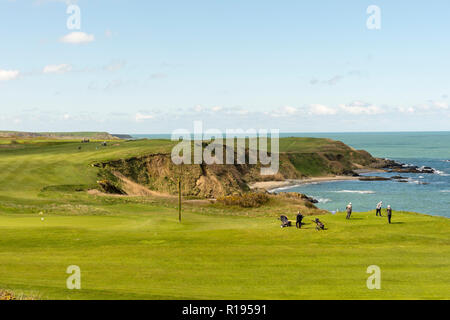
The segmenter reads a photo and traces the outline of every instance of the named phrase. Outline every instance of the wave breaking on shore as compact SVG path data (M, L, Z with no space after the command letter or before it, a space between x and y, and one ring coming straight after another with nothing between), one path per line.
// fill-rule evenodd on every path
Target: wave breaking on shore
M377 192L370 190L338 190L340 191L335 191L333 192L340 193L349 193L366 194L374 194Z

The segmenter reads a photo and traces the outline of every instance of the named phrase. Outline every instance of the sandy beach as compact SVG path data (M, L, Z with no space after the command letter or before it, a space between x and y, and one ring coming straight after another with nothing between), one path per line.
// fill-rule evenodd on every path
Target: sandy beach
M331 176L327 177L321 177L301 179L290 179L282 181L267 181L257 182L250 184L250 188L253 189L260 188L268 190L270 192L280 188L295 186L309 183L320 182L340 181L349 180L359 180L360 177L348 176Z

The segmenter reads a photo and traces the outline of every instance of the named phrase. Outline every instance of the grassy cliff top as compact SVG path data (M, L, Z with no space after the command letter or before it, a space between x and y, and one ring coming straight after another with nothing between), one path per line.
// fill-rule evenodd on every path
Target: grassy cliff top
M111 140L116 139L114 136L106 132L32 132L10 131L0 131L0 138L8 138L31 139L41 138L54 139L61 139L65 140L76 139L84 139L82 138L91 139L100 139Z
M178 142L165 139L142 139L140 140L128 141L120 145L120 148L98 151L93 144L88 144L84 145L86 151L91 153L95 150L100 159L107 158L111 160L119 159L125 157L141 156L146 154L157 153L170 153L172 149ZM302 153L335 152L347 153L357 151L352 148L339 141L321 138L279 138L279 149L280 153ZM0 131L0 145L4 146L3 151L7 151L6 146L12 143L17 143L21 145L24 150L17 154L26 154L31 147L40 147L40 153L52 152L57 149L61 151L61 154L70 153L74 152L73 144L78 144L80 141L58 141L34 139L26 140L27 136L22 136L23 139L16 140L9 134L14 134L6 131ZM74 133L51 133L51 135L62 137L91 138L100 136L104 134L109 135L108 133L82 132ZM46 133L39 134L35 133L37 138L42 137L46 137ZM270 149L270 140L268 140L269 144Z

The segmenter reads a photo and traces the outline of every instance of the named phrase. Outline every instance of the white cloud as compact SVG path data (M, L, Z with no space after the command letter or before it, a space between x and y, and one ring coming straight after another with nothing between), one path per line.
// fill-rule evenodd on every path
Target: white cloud
M438 112L442 112L450 109L450 105L449 103L444 101L439 101L429 100L425 103L419 104L413 106L407 107L400 107L399 106L398 111L402 113L407 113L428 114L434 114Z
M326 105L316 104L312 104L311 106L310 104L309 114L314 115L335 115L337 112L337 110L333 108L325 106Z
M204 111L206 109L200 105L196 105L193 109L194 111L199 113Z
M15 79L19 76L20 72L16 70L1 70L0 68L0 81L6 81Z
M341 110L349 114L356 115L366 114L367 115L375 115L379 114L384 113L384 110L379 107L378 106L367 103L360 101L355 101L349 104L342 104L339 106Z
M140 112L136 113L135 118L136 122L140 122L146 120L154 119L154 115L139 113Z
M415 111L415 108L411 107L399 107L398 110L403 113L415 113L416 109Z
M77 44L87 43L92 42L95 40L95 36L91 34L87 34L83 32L72 32L60 38L60 41L64 43Z
M449 104L445 102L439 101L433 101L432 104L432 106L438 109L445 110L449 109Z
M64 73L69 72L72 70L72 66L68 64L60 64L58 65L48 65L44 67L43 72L44 74L57 73Z
M285 106L283 109L283 110L287 115L291 115L296 114L298 110L297 109L297 108L289 106Z
M234 107L224 107L217 105L209 107L207 107L200 105L198 105L188 110L188 114L194 114L198 113L212 115L212 114L229 115L238 115L245 116L250 114L250 111L244 108L238 106Z
M265 113L268 114L270 114L270 116L275 117L283 117L292 116L298 113L299 111L299 109L291 106L286 106L279 108L269 113Z

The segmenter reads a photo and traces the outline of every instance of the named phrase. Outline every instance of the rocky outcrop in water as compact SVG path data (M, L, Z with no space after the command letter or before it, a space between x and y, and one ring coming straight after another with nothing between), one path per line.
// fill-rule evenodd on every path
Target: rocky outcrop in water
M387 177L373 176L363 176L365 177L360 177L359 180L362 181L387 181L392 179Z
M435 169L432 168L427 166L419 167L419 166L402 163L397 162L392 160L387 160L387 165L383 168L385 169L389 172L408 173L432 174L436 173Z

